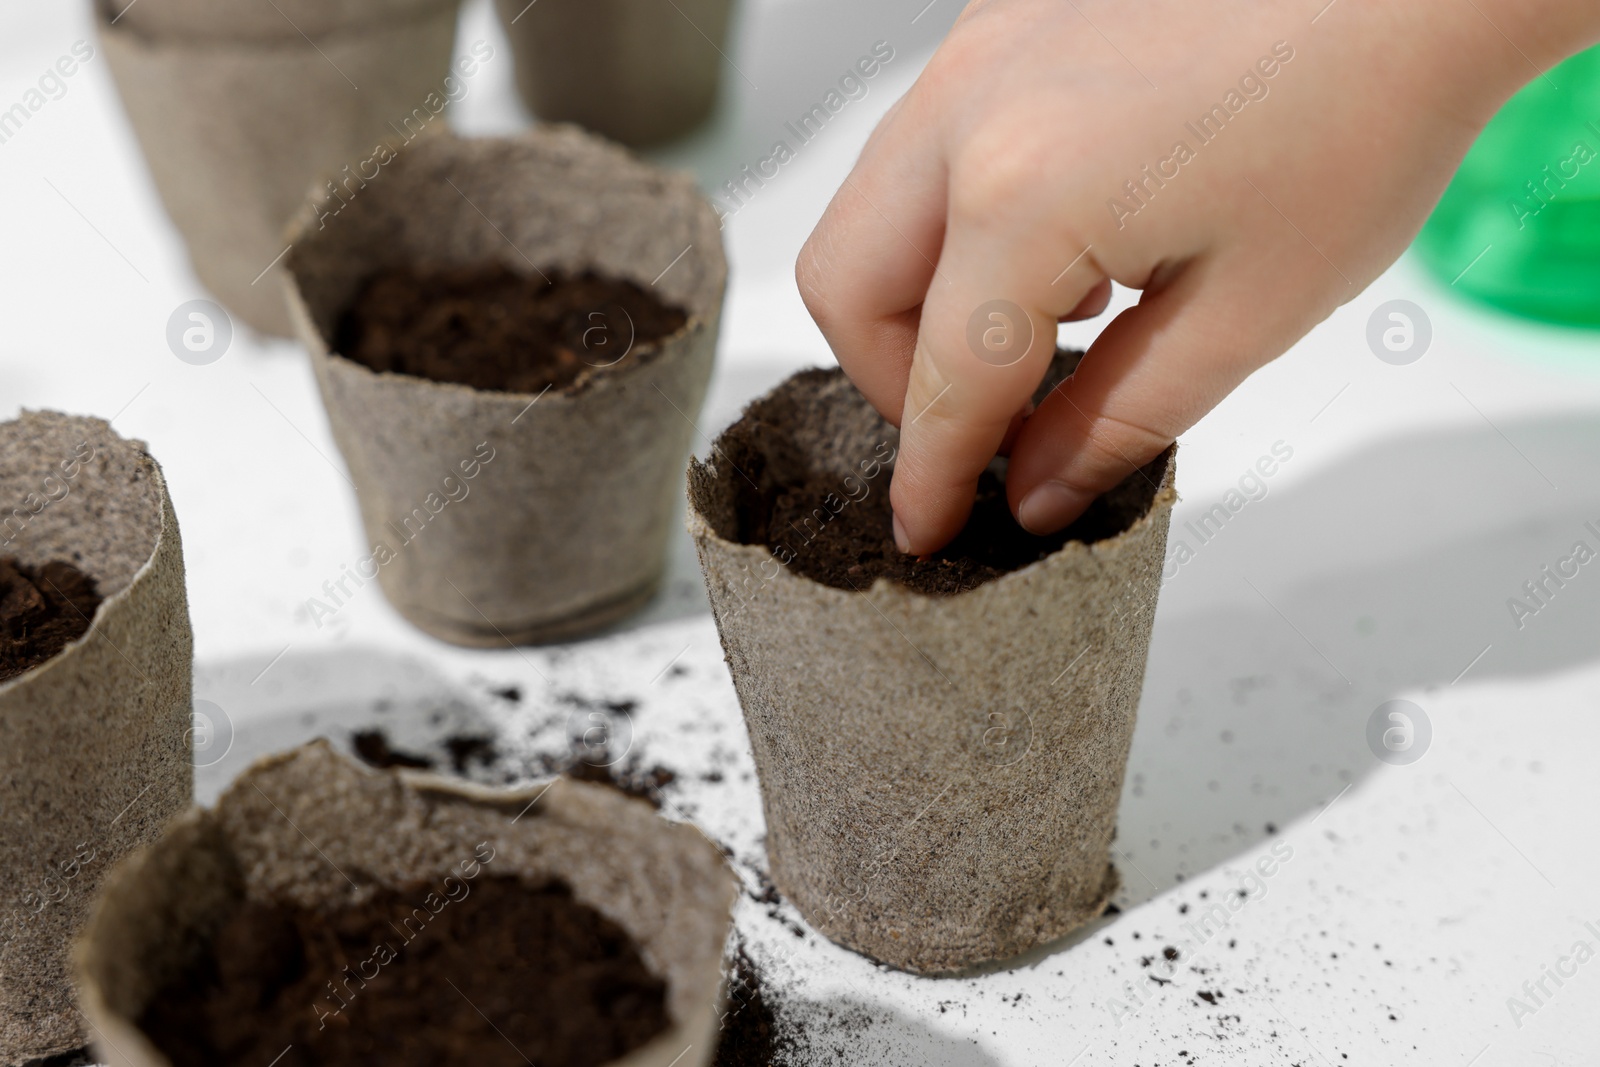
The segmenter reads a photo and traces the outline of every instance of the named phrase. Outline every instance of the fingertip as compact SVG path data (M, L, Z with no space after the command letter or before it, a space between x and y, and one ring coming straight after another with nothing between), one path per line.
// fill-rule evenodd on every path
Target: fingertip
M910 541L898 513L894 513L892 517L893 535L897 549L903 554L910 554Z
M900 553L921 558L936 552L946 544L950 538L931 533L913 517L910 521L903 519L900 512L896 511L893 515L893 527L895 543Z
M1094 500L1094 495L1056 480L1046 480L1027 492L1017 507L1015 514L1020 525L1031 534L1042 536L1055 533L1064 528L1081 515Z
M900 552L917 557L933 554L946 546L965 526L976 485L965 487L951 486L938 488L917 484L905 462L909 458L902 453L901 462L896 467L890 489L890 502L895 543Z

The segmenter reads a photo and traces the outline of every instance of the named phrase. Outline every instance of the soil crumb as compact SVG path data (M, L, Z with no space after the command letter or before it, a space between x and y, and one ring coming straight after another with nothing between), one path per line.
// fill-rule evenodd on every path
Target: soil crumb
M457 735L446 737L443 742L448 753L453 771L460 775L468 774L473 765L485 766L494 762L498 755L498 750L492 737L477 735Z
M379 372L394 372L486 390L537 394L550 387L563 388L594 376L627 368L647 355L654 343L683 329L688 317L681 309L667 305L636 283L595 275L522 275L498 264L426 270L399 268L379 273L368 280L339 323L335 342L338 353Z
M539 757L541 772L548 774L559 773L577 780L608 786L633 797L645 800L658 810L663 806L663 788L677 780L677 772L660 765L645 767L636 756L612 758L608 749L584 744L580 739L573 739L568 752L557 756L547 755Z
M466 1062L489 1067L588 1067L616 1060L668 1028L666 987L645 965L627 932L576 899L561 882L537 888L508 877L485 877L432 915L422 904L438 887L425 883L381 891L363 904L326 912L273 903L246 902L225 922L197 967L158 994L139 1025L177 1067L230 1063L304 1067L323 1064L381 1063L394 1067Z
M373 728L355 732L351 738L352 750L364 762L373 767L381 769L403 768L420 769L432 769L435 765L433 760L427 756L410 753L392 747L387 735L382 729Z
M12 557L0 558L0 681L13 678L49 660L87 632L102 598L97 591L95 579L65 561L49 561L35 569Z
M351 734L352 751L365 763L379 769L405 768L418 769L437 769L440 761L429 755L407 751L394 747L383 728L370 728ZM474 734L451 734L440 741L445 751L450 770L459 775L468 776L474 769L492 765L501 753L492 737Z
M834 455L826 466L799 440L806 427L857 420L818 409L817 394L826 388L840 405L839 370L819 370L798 375L785 391L752 407L718 442L717 452L745 475L735 479L737 539L746 544L765 544L792 570L827 586L863 591L881 576L926 594L949 595L964 592L1049 556L1071 541L1094 543L1129 529L1152 505L1166 461L1165 453L1101 497L1073 525L1053 535L1039 538L1023 530L1011 516L1005 494L1006 459L998 457L979 478L976 500L965 528L941 551L922 558L901 554L894 544L889 486L899 434L881 419L875 442L862 449L860 457ZM1041 399L1076 365L1078 354L1062 352L1036 399ZM849 390L850 402L866 405L866 400ZM845 476L824 466L851 470Z
M524 773L540 776L559 774L581 781L607 786L635 798L645 800L658 810L663 807L665 787L678 780L677 772L660 764L646 766L637 754L614 754L610 746L585 744L582 738L570 738L568 750L557 753L545 753L532 757ZM447 770L466 777L494 764L504 755L493 737L473 734L452 734L439 740L445 755L438 756L396 748L382 728L372 727L351 734L351 749L365 764L380 769L404 768L426 770ZM619 712L632 707L632 702L601 704Z

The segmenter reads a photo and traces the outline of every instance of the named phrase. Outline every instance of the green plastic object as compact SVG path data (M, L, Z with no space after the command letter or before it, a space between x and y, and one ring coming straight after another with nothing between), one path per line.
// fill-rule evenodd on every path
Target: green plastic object
M1600 47L1572 57L1525 87L1486 126L1417 239L1415 248L1430 270L1452 287L1482 301L1528 317L1562 323L1600 326Z

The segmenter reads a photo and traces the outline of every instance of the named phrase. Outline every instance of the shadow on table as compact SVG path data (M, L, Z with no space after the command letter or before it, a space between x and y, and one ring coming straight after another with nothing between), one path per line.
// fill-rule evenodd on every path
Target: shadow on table
M1384 701L1405 696L1427 711L1430 693L1487 679L1541 676L1600 658L1600 562L1577 566L1577 576L1548 581L1542 569L1572 555L1579 540L1600 554L1600 420L1568 418L1402 436L1375 443L1243 508L1209 534L1198 521L1218 500L1186 499L1175 514L1168 553L1184 540L1195 553L1164 586L1120 816L1116 858L1124 880L1122 906L1137 905L1187 877L1246 854L1251 861L1273 832L1320 808L1380 764L1367 744L1367 720ZM1432 719L1434 746L1460 744L1448 718ZM1529 597L1525 583L1545 581L1541 602ZM1536 729L1537 708L1516 709ZM1513 597L1535 610L1512 614ZM1315 463L1308 451L1287 463Z

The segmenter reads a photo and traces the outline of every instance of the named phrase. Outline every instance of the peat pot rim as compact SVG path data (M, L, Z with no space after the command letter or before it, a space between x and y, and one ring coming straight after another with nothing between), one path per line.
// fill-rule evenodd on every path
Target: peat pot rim
M558 772L530 780L527 784L510 787L493 786L431 770L405 767L377 768L341 752L327 736L319 736L296 746L265 754L256 758L235 776L234 783L279 765L295 762L306 749L319 749L334 753L355 772L370 778L393 778L422 794L458 799L493 809L531 801L553 788L559 793L574 784L586 789L612 789L599 783L582 782ZM658 814L648 801L617 790L611 790L626 799L637 802L651 815ZM226 790L211 807L196 806L195 811L214 812ZM698 829L696 823L681 823Z
M18 687L37 680L63 663L72 663L81 652L81 648L97 635L101 622L139 592L148 579L160 555L164 538L168 535L171 509L161 502L169 499L168 489L160 466L150 454L147 444L142 440L122 437L105 422L108 433L122 443L136 449L143 457L151 474L157 525L157 531L149 556L143 561L124 587L100 602L86 631L45 662L0 683L0 697ZM25 409L21 411L19 418L34 414L65 415L52 409ZM72 418L104 422L94 416L66 416ZM8 420L0 424L1 431L20 420Z
M465 0L421 0L416 7L402 13L384 12L371 19L335 27L308 37L296 33L291 36L277 37L226 35L152 35L134 25L118 25L104 0L95 0L92 4L97 32L102 35L115 35L152 53L164 51L178 53L214 53L219 51L265 55L276 53L302 55L307 41L335 46L369 37L375 34L436 19L447 10L457 9Z
M332 334L350 299L335 313L308 298L302 283L304 262L340 245L337 221L328 230L314 229L315 210L299 212L284 231L289 250L283 261L283 280L291 319L301 337L314 340L313 354L370 383L501 406L520 417L537 400L542 406L575 407L580 401L632 386L649 368L667 360L687 358L693 340L718 328L727 275L726 257L717 229L709 229L710 247L700 250L698 237L691 245L697 257L712 263L711 277L677 299L657 290L655 298L684 312L686 322L674 332L630 348L628 366L591 375L537 393L489 389L394 371L378 371L339 352ZM415 143L389 144L397 158L383 166L390 185L355 198L340 211L370 212L409 168L499 168L506 172L528 164L516 155L575 149L614 171L617 190L647 179L663 183L657 198L663 219L680 211L702 215L697 224L715 223L715 213L690 174L646 161L624 147L571 123L548 123L514 135L468 137L444 130L426 133ZM398 249L383 265L427 268L495 263L525 278L566 269L563 265L530 259L506 238L514 256L504 254L478 257L432 256L409 249ZM605 268L598 262L588 267L605 276L651 289L656 283ZM306 205L318 203L324 187L316 182L307 192Z
M782 389L792 378L749 404L736 422L718 436L706 461L691 456L688 475L688 530L694 540L713 543L757 573L757 568L770 561L778 567L776 577L767 580L781 587L793 588L792 582L811 587L813 594L829 597L841 605L871 596L881 607L885 596L907 606L963 603L981 607L986 598L1007 597L1011 588L1031 583L1049 571L1072 568L1086 560L1115 558L1131 545L1144 541L1149 526L1162 520L1178 500L1175 482L1177 443L1170 444L1165 451L1161 478L1147 507L1128 527L1109 537L1094 542L1070 541L1049 555L976 586L953 594L923 592L881 575L860 590L840 589L793 571L778 560L768 545L745 543L724 537L702 511L699 497L727 477L717 460L724 436L740 424L759 406ZM699 491L697 483L707 488Z

